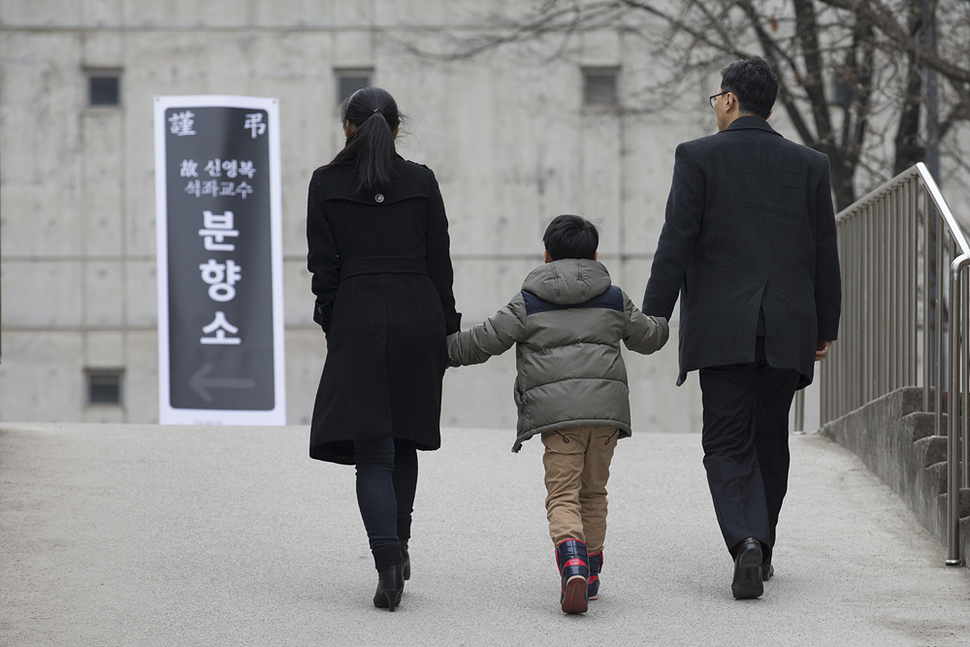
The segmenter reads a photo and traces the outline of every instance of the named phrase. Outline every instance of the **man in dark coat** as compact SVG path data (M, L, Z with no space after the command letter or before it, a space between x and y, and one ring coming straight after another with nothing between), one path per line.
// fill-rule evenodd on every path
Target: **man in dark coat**
M721 86L711 99L720 133L678 145L665 219L642 306L645 314L669 318L679 294L681 302L679 339L680 385L689 371L699 370L702 393L704 462L717 517L728 549L735 561L732 591L736 598L754 598L763 594L763 581L773 574L771 558L777 519L787 487L789 461L788 416L794 392L812 382L814 361L823 359L837 334L841 304L841 285L828 160L825 155L784 139L766 122L777 94L777 78L760 57L736 62L723 70Z

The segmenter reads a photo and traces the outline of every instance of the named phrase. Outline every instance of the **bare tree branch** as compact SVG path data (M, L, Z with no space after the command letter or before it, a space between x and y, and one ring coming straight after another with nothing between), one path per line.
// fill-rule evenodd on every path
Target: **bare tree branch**
M783 60L792 71L797 80L800 76L795 59L788 55L767 33L761 25L756 12L750 1L742 0L737 3L746 13L761 44L765 59L774 70L780 73L783 68L779 59ZM819 138L814 135L809 128L798 107L784 75L777 74L779 82L779 99L785 108L790 120L804 143L816 149L819 144Z
M878 0L818 0L824 4L851 11L861 19L869 21L887 35L898 48L914 56L924 65L955 81L970 84L970 70L943 59L935 53L926 50L917 39L906 30Z
M814 7L811 0L794 0L796 16L796 33L800 42L802 57L805 64L806 74L802 85L810 98L820 144L827 148L835 144L828 104L825 96L823 79L825 66L821 55Z
M966 66L967 42L970 38L970 0L948 1L937 6L938 0L794 0L780 3L761 0L542 0L525 20L487 19L478 27L469 28L465 37L455 36L435 55L407 43L409 50L440 60L465 59L512 44L538 43L553 50L545 59L562 59L573 54L576 35L605 30L636 35L649 45L644 49L664 66L651 85L652 108L623 106L624 113L651 112L677 98L690 78L704 77L731 58L749 58L760 50L779 78L778 108L783 108L801 141L831 157L833 186L839 207L853 202L856 183L862 189L889 178L894 166L923 158L927 142L944 139L970 120L970 71ZM945 93L932 100L923 77L929 68L947 80ZM921 115L931 100L944 115L934 137ZM925 37L924 30L932 27L939 36L935 41ZM913 19L913 7L920 8L919 20Z

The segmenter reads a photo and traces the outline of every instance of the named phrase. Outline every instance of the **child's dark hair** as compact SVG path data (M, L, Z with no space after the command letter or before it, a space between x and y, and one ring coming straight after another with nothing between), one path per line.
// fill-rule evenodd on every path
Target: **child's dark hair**
M396 102L386 90L376 87L367 87L354 92L341 106L341 121L345 125L349 122L357 128L347 138L345 147L336 155L331 164L355 161L358 180L358 190L372 190L388 184L393 168L395 156L394 130L399 126L401 119Z
M757 56L749 59L737 61L729 65L722 70L721 91L731 91L738 99L740 110L767 119L777 96L778 86L778 79L765 60Z
M594 260L598 245L598 232L595 226L587 220L577 215L563 214L553 219L546 229L542 239L546 250L553 261L565 258L582 258Z

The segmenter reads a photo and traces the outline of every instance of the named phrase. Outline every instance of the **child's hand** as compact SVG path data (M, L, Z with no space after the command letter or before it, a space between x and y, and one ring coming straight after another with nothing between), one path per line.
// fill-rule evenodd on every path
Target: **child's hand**
M450 334L446 338L448 353L446 368L460 367L461 363L456 358L458 347L457 349L458 332Z

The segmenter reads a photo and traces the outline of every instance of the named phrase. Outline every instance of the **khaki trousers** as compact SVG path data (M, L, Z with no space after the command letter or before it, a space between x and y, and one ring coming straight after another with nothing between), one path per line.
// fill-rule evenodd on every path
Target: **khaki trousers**
M546 506L551 538L556 546L566 539L577 539L586 543L589 554L603 551L606 534L607 496L606 484L609 478L609 469L620 430L610 427L572 427L540 434L545 448L543 460L547 493Z

